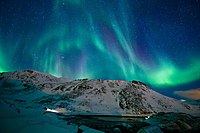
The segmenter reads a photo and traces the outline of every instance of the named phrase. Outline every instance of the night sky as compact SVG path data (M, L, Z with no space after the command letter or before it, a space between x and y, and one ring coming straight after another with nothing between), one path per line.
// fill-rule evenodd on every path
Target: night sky
M52 74L52 75L66 77L72 79L83 78L106 79L139 80L149 85L156 90L165 93L173 94L174 91L200 88L200 1L196 0L0 0L0 72L19 70L26 69L31 69Z

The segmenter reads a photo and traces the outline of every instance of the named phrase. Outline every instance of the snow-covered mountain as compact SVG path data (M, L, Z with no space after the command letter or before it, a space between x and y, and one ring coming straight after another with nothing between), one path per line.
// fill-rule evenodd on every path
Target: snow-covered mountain
M152 114L160 112L181 112L190 114L195 115L199 115L200 110L198 106L195 106L183 103L178 100L168 97L158 93L147 87L144 83L137 81L131 81L131 82L120 80L95 80L85 79L71 80L62 78L58 78L48 74L46 74L31 70L22 70L24 71L6 72L0 74L0 103L7 104L19 113L24 109L30 109L37 108L42 110L44 108L49 108L65 114L91 114L124 115L137 115Z
M199 118L188 115L176 113L165 113L168 112L181 112L198 116L200 116L200 110L199 106L190 105L175 99L167 97L156 92L149 88L143 83L138 81L108 80L92 80L86 79L72 80L61 78L31 70L26 70L22 71L0 73L0 132L7 133L13 132L24 133L34 133L38 132L43 133L52 133L56 132L63 133L73 133L82 132L86 133L119 132L135 132L144 127L144 130L149 129L158 130L158 127L164 131L171 132L172 130L179 131L189 131L194 132L199 130ZM164 125L163 121L168 121L168 123ZM150 125L154 127L145 127ZM145 120L144 117L149 119ZM137 122L142 119L143 121Z

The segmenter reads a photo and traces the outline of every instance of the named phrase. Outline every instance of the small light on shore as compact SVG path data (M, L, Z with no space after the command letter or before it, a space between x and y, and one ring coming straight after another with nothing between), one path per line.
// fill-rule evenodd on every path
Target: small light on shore
M59 113L57 110L46 108L46 111L50 112Z
M146 118L145 116L145 119L149 119L150 117L151 116L147 116Z
M182 99L179 101L184 102L187 100Z

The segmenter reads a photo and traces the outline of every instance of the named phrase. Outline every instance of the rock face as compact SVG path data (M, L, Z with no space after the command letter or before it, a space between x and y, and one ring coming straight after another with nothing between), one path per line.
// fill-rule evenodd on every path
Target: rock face
M0 103L9 103L10 107L12 104L20 113L20 108L32 108L36 107L41 109L46 107L59 110L63 113L74 114L106 114L111 115L115 114L120 115L129 115L152 114L160 112L180 112L195 115L199 115L199 107L183 103L177 100L160 94L147 87L144 83L138 81L134 81L130 82L121 80L91 80L87 79L71 80L60 78L55 77L51 75L42 73L36 71L30 70L23 70L25 71L20 71L1 73L0 76L0 99Z
M200 117L194 117L190 115L181 113L159 113L152 116L149 119L142 121L148 123L152 126L152 125L156 125L158 127L165 133L185 133L189 132L191 133L195 132L199 132L200 124Z

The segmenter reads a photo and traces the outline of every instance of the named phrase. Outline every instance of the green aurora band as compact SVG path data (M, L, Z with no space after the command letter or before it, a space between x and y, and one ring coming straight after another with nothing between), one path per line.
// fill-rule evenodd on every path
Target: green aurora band
M51 11L48 16L44 16L49 19L40 20L36 26L29 27L29 23L28 23L20 27L27 29L22 37L15 36L15 33L11 34L5 39L3 34L3 30L0 30L1 34L0 43L0 72L22 69L34 69L39 71L46 72L59 77L63 76L72 79L82 78L107 79L139 80L157 87L163 87L176 86L189 83L200 80L200 54L196 52L194 55L190 54L182 55L184 56L178 60L182 60L181 63L177 63L171 56L168 56L168 52L164 53L166 47L155 40L156 41L148 42L148 31L141 36L137 33L138 22L137 14L130 15L132 10L131 5L128 0L116 0L119 2L110 2L111 8L106 1L102 1L66 0L54 0L54 1L51 7L44 7ZM149 46L140 48L140 43L138 43L138 36L140 36L140 41L146 38L146 42ZM153 34L159 35L161 27L155 28ZM174 46L177 51L182 49L174 44L170 44L174 41L169 42L170 46ZM5 51L10 48L5 45L12 46L11 51L7 52ZM164 26L172 27L174 25L170 23ZM198 50L200 45L198 41L196 46ZM180 30L174 26L174 27L173 31ZM163 50L155 50L159 46ZM186 62L184 66L180 65L182 62ZM182 52L178 56L176 57L181 57ZM147 26L147 28L151 28L151 25ZM160 35L159 37L164 37L164 35ZM165 37L169 37L167 33ZM17 20L21 23L22 20Z

